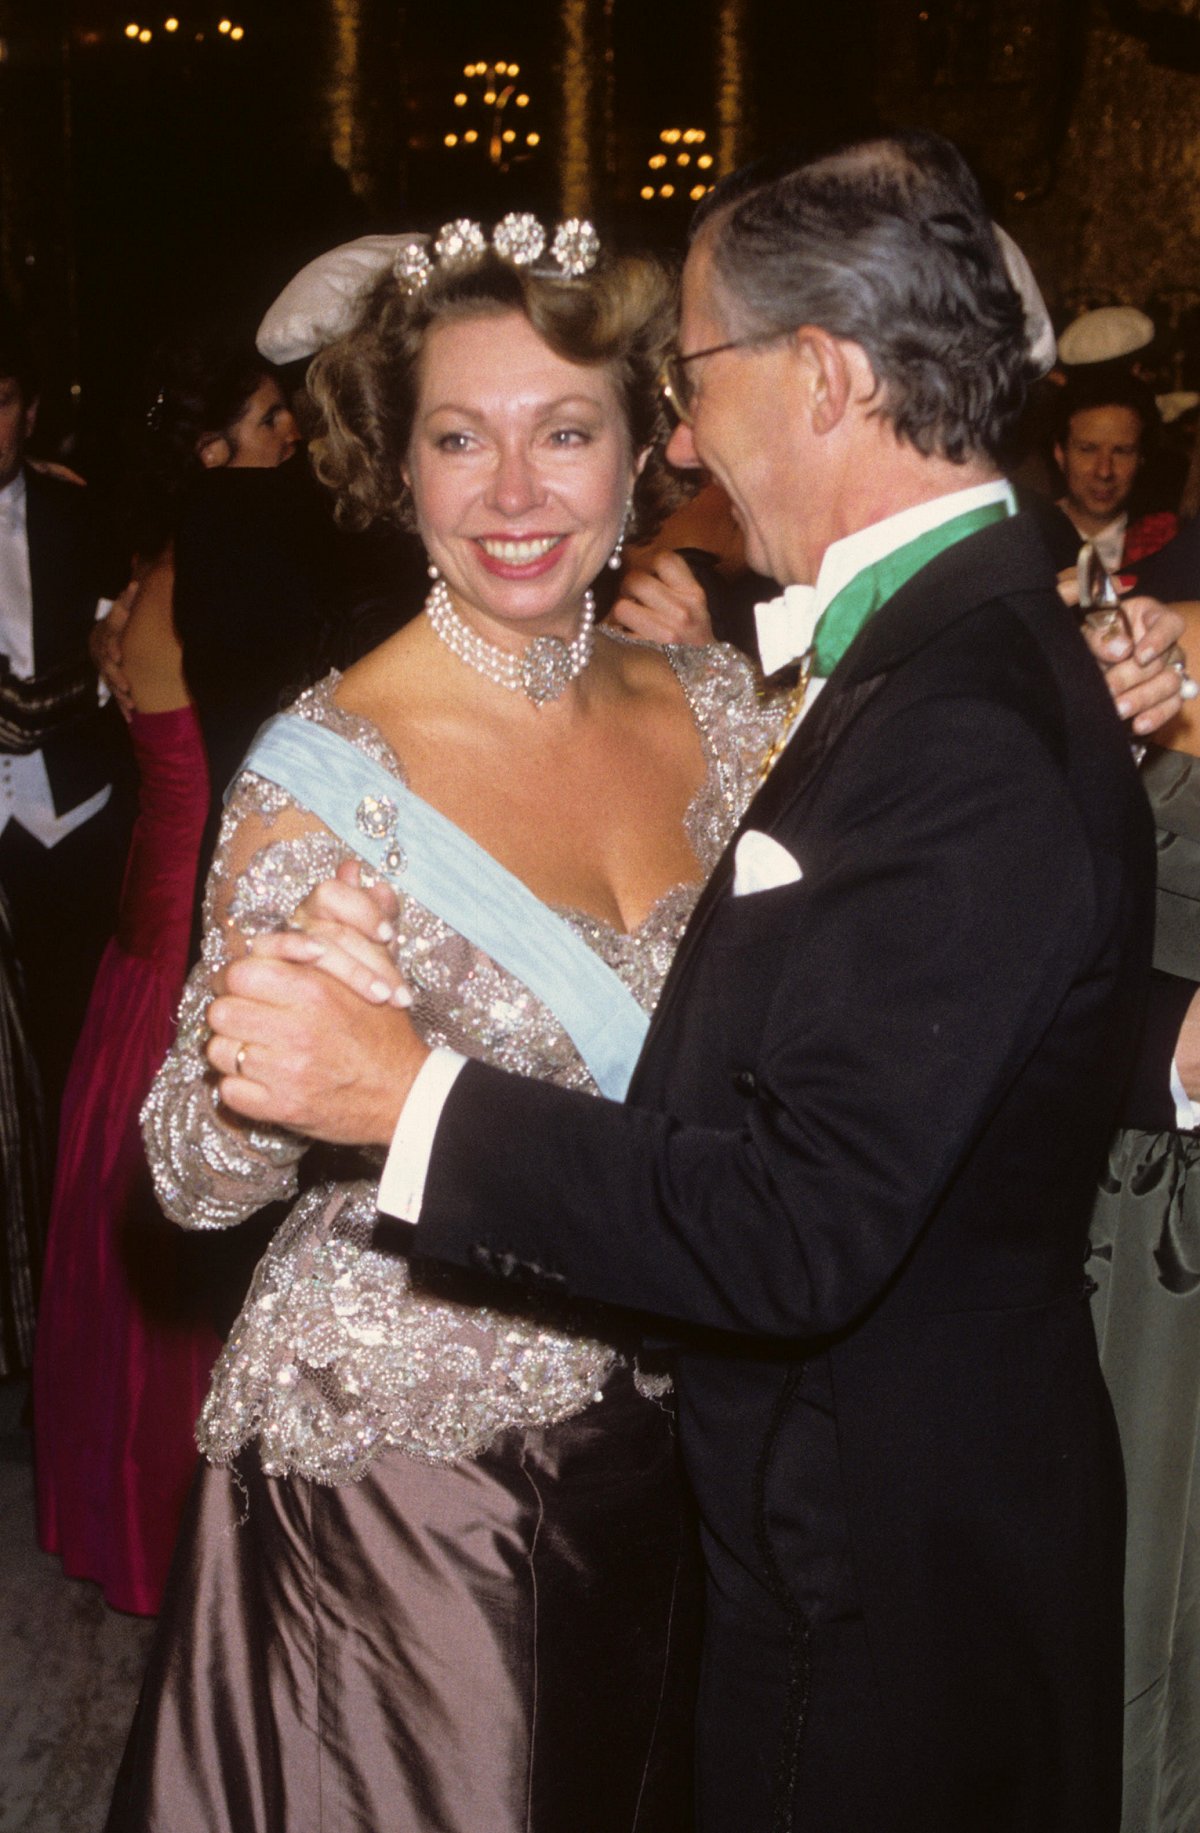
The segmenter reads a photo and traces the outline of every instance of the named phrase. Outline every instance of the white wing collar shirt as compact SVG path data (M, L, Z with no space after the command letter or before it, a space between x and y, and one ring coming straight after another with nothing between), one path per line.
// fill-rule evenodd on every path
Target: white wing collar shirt
M21 473L0 492L0 649L15 677L28 680L34 672L33 608L27 534L25 477ZM56 814L43 752L39 749L26 754L0 754L0 833L12 819L49 849L95 814L108 802L112 789L107 786L64 814Z
M815 586L790 585L780 597L755 608L763 672L768 675L801 658L812 646L817 625L826 608L858 575L920 537L965 514L1003 504L1009 514L1016 510L1012 489L1004 479L998 479L909 508L834 543L825 553ZM466 1059L453 1050L440 1046L433 1051L416 1078L398 1122L381 1180L378 1203L381 1212L415 1223L418 1219L438 1122L454 1082ZM814 675L796 726L825 683Z
M1009 514L1016 512L1015 497L1007 480L1001 478L948 494L899 512L831 544L824 555L815 585L789 585L779 597L755 606L758 645L764 674L768 677L801 659L812 647L816 629L826 609L858 576L901 548L953 520L977 510L1003 505ZM814 671L803 706L794 721L797 726L825 685L824 677Z

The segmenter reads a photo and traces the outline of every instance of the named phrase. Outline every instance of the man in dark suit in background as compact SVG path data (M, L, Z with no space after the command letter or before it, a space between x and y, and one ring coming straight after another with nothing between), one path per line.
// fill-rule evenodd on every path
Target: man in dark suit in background
M116 707L103 707L88 647L104 585L89 490L24 463L39 404L24 336L7 315L0 315L0 679L16 710L0 737L0 882L11 909L16 950L26 987L31 1036L53 1137L66 1072L104 943L113 932L127 830L127 808L113 796L114 779L125 766L126 748Z
M684 417L671 456L705 464L732 498L754 568L793 585L759 622L775 661L806 655L808 702L698 907L668 981L625 1106L553 1088L421 1046L400 1012L370 1005L296 960L246 958L211 1009L211 1055L231 1107L326 1138L390 1146L380 1206L415 1223L414 1252L490 1271L508 1287L578 1294L655 1314L677 1341L681 1444L700 1511L709 1582L698 1760L702 1833L1114 1833L1119 1817L1123 1501L1119 1449L1093 1342L1083 1265L1088 1212L1138 1020L1149 955L1154 856L1148 812L1108 696L1054 588L1054 567L993 461L1023 394L1023 319L974 180L947 142L911 135L868 143L770 179L735 181L714 193L687 258L673 394Z

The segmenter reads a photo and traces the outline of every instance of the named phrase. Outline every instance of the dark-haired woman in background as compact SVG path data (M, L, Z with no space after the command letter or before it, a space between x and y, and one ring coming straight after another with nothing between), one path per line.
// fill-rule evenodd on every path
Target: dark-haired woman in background
M139 774L139 800L115 935L102 960L66 1088L35 1357L34 1392L39 1536L44 1549L60 1554L68 1574L98 1581L111 1605L140 1614L156 1613L195 1456L192 1430L219 1342L205 1312L200 1259L163 1223L148 1183L137 1125L138 1110L170 1043L186 965L198 847L208 807L208 769L173 623L173 525L184 492L200 467L278 465L297 447L296 427L277 383L253 350L209 351L189 346L165 362L130 475L128 538L138 558L121 607L129 731Z

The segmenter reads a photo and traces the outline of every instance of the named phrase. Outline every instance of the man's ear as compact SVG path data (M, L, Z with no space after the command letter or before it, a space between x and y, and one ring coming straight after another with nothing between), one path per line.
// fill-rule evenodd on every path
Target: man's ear
M1056 465L1065 478L1065 451L1061 442L1055 441L1053 448L1053 456Z
M825 435L840 425L858 390L868 399L876 387L864 354L857 346L837 338L819 326L802 326L792 334L791 342L794 356L801 370L814 432Z
M24 411L24 439L27 440L32 436L36 422L40 402L39 397L35 396L28 401Z

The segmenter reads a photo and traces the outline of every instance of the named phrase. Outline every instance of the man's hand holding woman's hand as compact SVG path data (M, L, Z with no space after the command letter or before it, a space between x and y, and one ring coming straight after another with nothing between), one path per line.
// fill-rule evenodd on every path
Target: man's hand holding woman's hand
M361 886L357 862L350 861L305 899L286 930L252 937L247 954L230 965L206 1016L212 1033L206 1053L220 1077L220 1098L235 1114L336 1143L387 1146L413 1080L429 1053L403 1010L412 1000L387 951L399 905L388 885Z
M384 880L363 888L357 861L344 861L337 878L320 884L298 908L287 929L253 936L247 948L258 959L273 959L312 965L341 983L369 1004L408 1007L412 999L386 948L393 938L399 900Z

